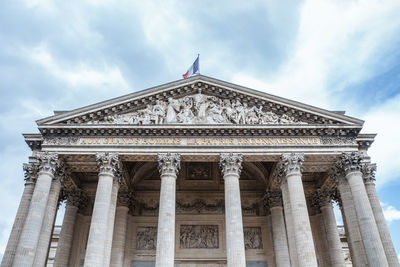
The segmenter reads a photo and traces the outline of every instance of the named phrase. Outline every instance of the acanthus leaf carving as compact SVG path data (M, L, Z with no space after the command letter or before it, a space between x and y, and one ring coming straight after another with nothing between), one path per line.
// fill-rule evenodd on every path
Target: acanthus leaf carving
M375 182L375 176L376 168L376 164L367 163L363 163L365 164L362 164L362 170L361 168L363 175L364 183L367 184L369 183L372 184Z
M363 154L358 151L353 151L355 152L347 153L342 153L340 157L340 159L338 163L338 166L342 168L346 174L355 171L361 171L362 165Z
M31 163L24 163L23 166L24 175L24 179L26 183L35 183L36 181L39 168L39 164L37 163L29 162Z
M52 174L53 176L58 166L59 161L58 154L54 153L44 152L37 152L36 155L37 159L38 159L40 164L39 167L39 172L46 172Z
M120 161L117 153L97 153L96 156L97 165L99 170L99 173L107 173L113 175L115 181L119 182L121 181L122 165Z
M283 178L290 174L295 172L300 173L302 172L303 165L304 159L304 154L296 153L284 153L286 154L282 154L277 166L277 172L278 180L281 181L286 180L281 178Z
M180 155L176 153L159 153L158 156L159 170L161 175L172 175L176 176L177 173L180 168Z
M308 124L286 114L279 115L270 110L268 110L264 107L254 105L250 107L247 103L239 100L222 99L215 96L211 96L202 94L200 89L197 94L189 95L176 99L171 97L166 101L157 100L154 104L148 104L145 108L124 114L110 115L101 120L91 121L90 124L128 124L139 125L162 124Z
M242 154L232 153L221 153L220 156L220 162L219 162L223 175L234 174L240 176L240 175L242 168Z

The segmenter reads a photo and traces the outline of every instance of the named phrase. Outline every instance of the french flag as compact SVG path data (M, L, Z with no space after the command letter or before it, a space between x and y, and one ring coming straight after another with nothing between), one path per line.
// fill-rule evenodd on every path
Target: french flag
M184 79L185 79L197 73L199 73L199 56L198 56L192 65L187 71L186 73L182 75Z

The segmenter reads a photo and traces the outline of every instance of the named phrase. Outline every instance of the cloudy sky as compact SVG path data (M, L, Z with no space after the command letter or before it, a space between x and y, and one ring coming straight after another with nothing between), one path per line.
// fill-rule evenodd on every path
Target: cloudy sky
M4 251L23 188L22 163L27 161L30 152L20 133L37 133L35 120L51 115L54 110L68 110L179 79L199 53L202 74L331 110L346 110L346 114L365 120L364 133L379 133L370 150L371 159L378 164L377 181L378 191L397 251L400 254L400 157L400 141L400 2L396 0L334 1L309 0L303 1L167 1L81 0L77 1L3 0L0 4L0 173L0 259Z

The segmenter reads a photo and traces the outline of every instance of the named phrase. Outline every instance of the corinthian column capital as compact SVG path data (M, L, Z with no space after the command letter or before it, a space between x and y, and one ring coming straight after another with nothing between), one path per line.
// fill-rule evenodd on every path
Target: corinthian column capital
M36 181L39 168L39 165L36 163L32 163L25 163L23 164L24 178L26 184L31 183L35 183Z
M85 193L82 189L76 188L70 188L70 189L64 192L66 198L68 203L78 208L82 208L86 207L88 199L87 195Z
M338 165L344 170L345 174L347 174L354 171L361 171L362 164L361 163L362 159L362 155L361 153L357 151L357 152L346 153L342 153L339 160Z
M333 190L321 189L317 189L311 200L312 204L312 206L320 208L321 207L326 206L331 204L333 200L335 195L335 191Z
M268 209L275 207L282 207L282 193L278 191L268 191L265 193L264 200L264 206Z
M39 172L46 172L52 174L53 176L58 166L59 161L58 158L58 154L54 153L44 152L38 152L36 155L36 156L39 161Z
M122 166L117 153L97 153L96 156L97 165L99 170L99 174L109 174L115 177L115 180L119 182L121 179L121 172Z
M296 153L288 153L286 154L282 154L277 166L277 174L280 179L279 179L280 181L282 177L284 177L293 173L301 173L302 171L302 167L304 160L304 154Z
M176 153L159 153L158 156L159 170L161 175L171 174L176 176L177 173L180 168L180 154Z
M242 167L242 154L227 153L223 153L221 154L220 155L220 160L219 164L222 170L223 175L232 174L240 175Z
M361 170L363 174L363 179L365 184L374 184L375 180L376 164L366 163L364 164L362 164L362 166Z

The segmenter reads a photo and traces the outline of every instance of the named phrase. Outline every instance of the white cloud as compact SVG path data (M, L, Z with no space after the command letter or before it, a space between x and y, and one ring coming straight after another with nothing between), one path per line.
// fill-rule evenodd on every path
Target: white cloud
M399 121L400 115L400 93L398 95L388 100L384 103L367 113L364 118L365 120L365 124L363 132L367 132L378 133L375 141L369 150L369 153L373 161L377 163L378 167L376 175L376 181L378 187L390 181L399 177L398 169L400 165L400 158L398 155L398 150L400 147L400 141L397 134L400 132L400 124L395 122Z
M385 203L381 203L383 210L384 215L387 222L390 223L397 220L400 220L400 210L393 206Z
M298 100L321 107L330 108L335 104L330 97L331 93L336 90L341 90L344 86L362 79L372 72L376 72L375 66L380 59L382 47L388 44L392 45L395 31L400 29L400 18L397 13L400 7L400 1L379 1L375 0L357 1L328 1L310 0L305 2L301 11L298 34L295 48L288 61L279 71L275 78L267 80L244 73L234 74L233 81L251 87L264 90L274 94ZM332 79L341 81L339 86L331 87L328 82Z
M53 76L76 88L81 89L78 87L89 86L97 90L101 89L105 90L109 90L113 88L117 88L123 91L128 91L129 86L123 77L118 67L116 66L109 66L105 63L101 66L94 68L86 63L82 62L77 63L72 66L68 66L68 64L63 64L57 61L51 54L44 43L43 43L36 47L25 49L25 54L33 61L42 67Z

